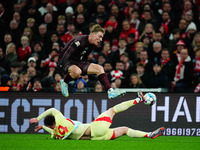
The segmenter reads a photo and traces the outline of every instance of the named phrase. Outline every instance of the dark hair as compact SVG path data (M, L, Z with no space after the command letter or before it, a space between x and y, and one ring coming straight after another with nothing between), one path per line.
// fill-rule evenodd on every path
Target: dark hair
M44 122L45 126L50 126L54 125L55 121L55 117L53 115L49 115L44 118Z

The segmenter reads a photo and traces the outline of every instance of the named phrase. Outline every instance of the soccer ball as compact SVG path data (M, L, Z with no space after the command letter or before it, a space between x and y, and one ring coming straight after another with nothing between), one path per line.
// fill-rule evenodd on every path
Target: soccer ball
M145 99L144 104L145 104L149 106L152 106L155 102L156 104L157 99L155 95L156 94L151 93L147 93L144 95Z

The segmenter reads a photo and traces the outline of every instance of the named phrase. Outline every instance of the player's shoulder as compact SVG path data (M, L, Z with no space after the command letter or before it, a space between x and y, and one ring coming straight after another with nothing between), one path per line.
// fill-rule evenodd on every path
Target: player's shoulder
M88 36L86 35L81 35L73 39L73 44L74 42L76 46L79 47L81 45L86 45L84 44L88 43Z

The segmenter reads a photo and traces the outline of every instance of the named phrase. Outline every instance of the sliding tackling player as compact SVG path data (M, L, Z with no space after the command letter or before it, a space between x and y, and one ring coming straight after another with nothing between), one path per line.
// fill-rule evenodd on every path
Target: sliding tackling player
M62 113L54 108L51 108L47 110L36 118L31 118L30 120L30 124L37 123L42 119L44 118L44 122L45 126L41 125L36 126L35 130L36 132L42 129L43 129L50 133L52 138L57 139L63 139L84 140L109 140L117 138L123 135L126 135L130 137L145 137L154 139L155 138L163 134L164 130L164 127L159 128L156 130L152 132L146 132L132 129L128 127L124 127L110 128L111 124L112 124L112 120L116 113L118 113L126 110L130 107L142 102L146 99L145 98L142 93L143 92L138 92L138 97L135 99L123 102L109 109L101 114L93 121L89 124L83 124L77 121L72 120L63 116Z

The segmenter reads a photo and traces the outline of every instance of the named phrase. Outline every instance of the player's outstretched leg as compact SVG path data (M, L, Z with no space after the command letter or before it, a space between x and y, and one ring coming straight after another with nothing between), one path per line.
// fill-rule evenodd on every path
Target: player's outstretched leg
M164 127L162 127L152 132L146 132L138 130L136 130L126 127L116 127L118 128L114 128L114 134L115 132L114 136L115 134L114 138L117 138L123 135L126 135L132 138L143 138L143 137L155 139L157 137L161 135L163 135L164 129Z
M108 98L111 99L115 99L113 98L124 96L126 93L126 91L120 89L116 89L110 88L107 93L108 93Z
M68 89L68 85L65 83L63 79L61 79L60 82L61 87L61 91L63 95L63 96L68 97L69 95Z
M126 110L132 106L134 106L136 104L143 102L143 98L138 97L135 99L126 101L121 103L114 106L113 108L116 114L117 113L118 113Z
M149 134L149 138L155 139L156 138L161 135L163 135L165 128L163 127L162 127L158 128L158 129L154 131Z

